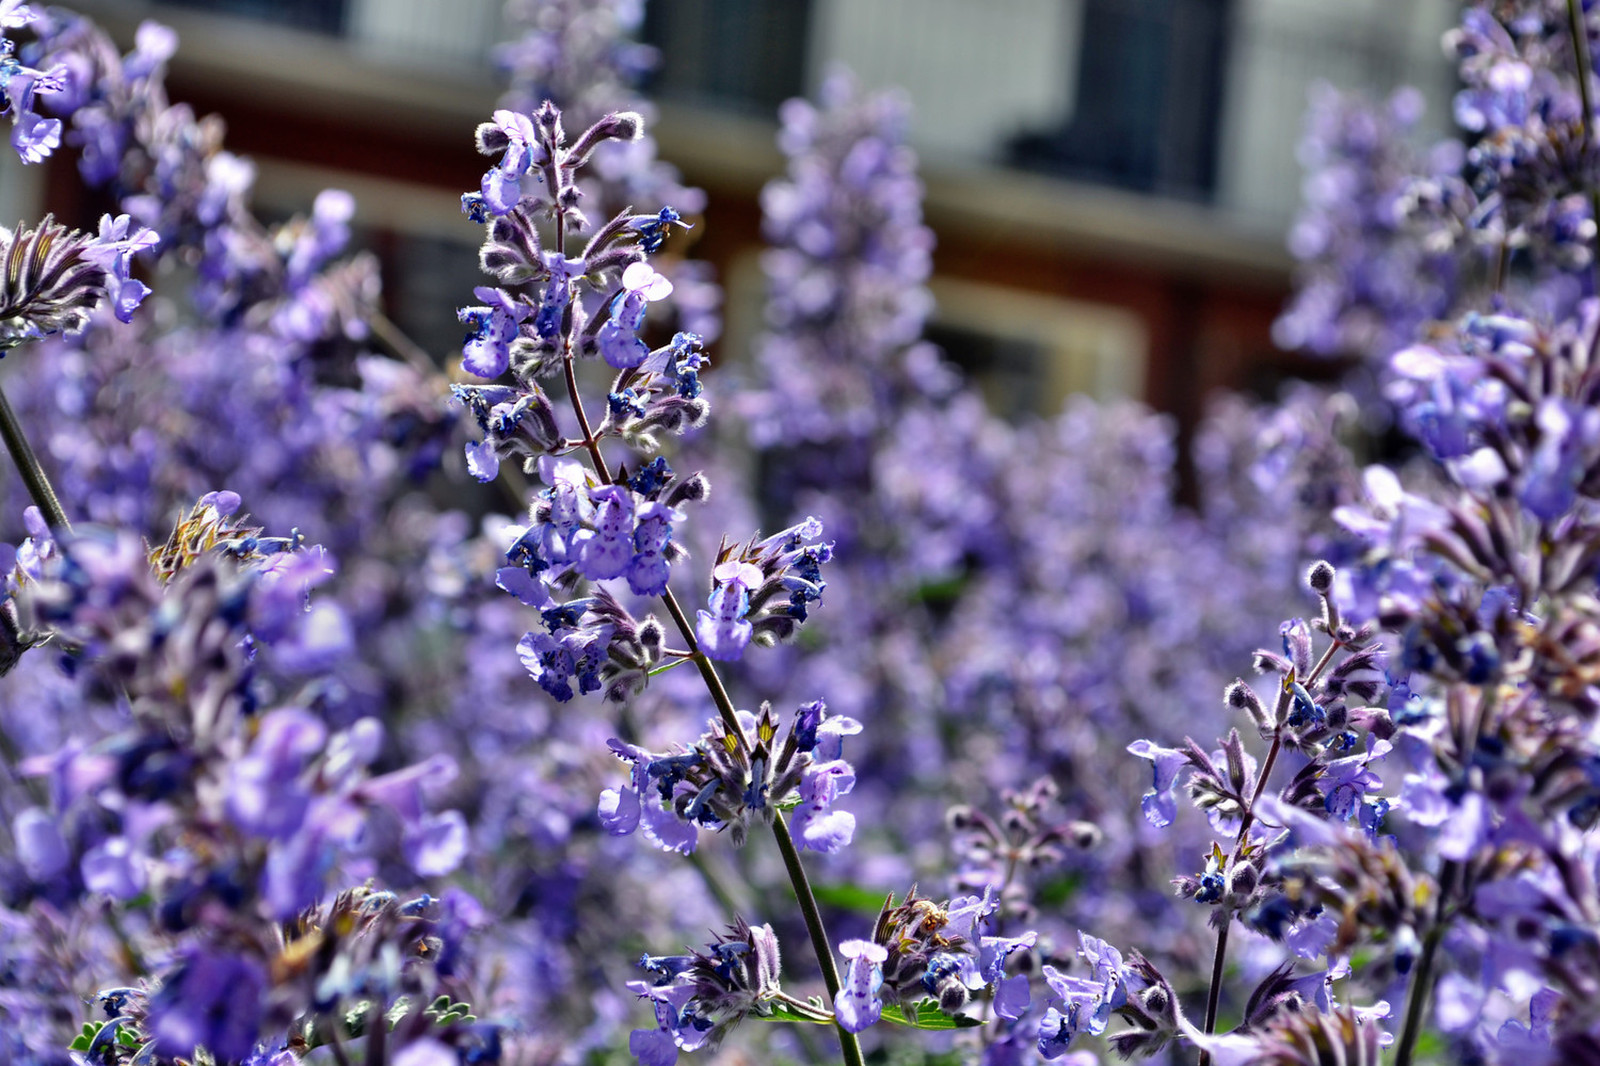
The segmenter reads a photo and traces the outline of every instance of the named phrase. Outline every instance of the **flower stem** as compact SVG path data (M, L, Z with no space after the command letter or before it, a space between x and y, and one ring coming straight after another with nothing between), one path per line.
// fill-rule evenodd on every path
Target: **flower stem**
M802 912L830 1001L837 996L841 986L833 953L819 909L801 860L782 814L775 812L772 828L795 896ZM694 662L705 684L725 728L748 752L751 747L731 698L714 664L700 648L694 627L669 586L660 596L688 649L688 658ZM578 391L571 343L569 338L564 354L564 368L571 403L596 475L603 484L612 484L613 480L585 414ZM863 1066L862 1053L856 1036L835 1022L845 1066Z
M26 437L4 392L0 388L0 434L34 503L39 509L50 529L71 532L71 526L51 485Z
M782 814L775 813L772 830L808 931L830 1001L838 995L841 986L833 953L821 915L802 862ZM748 751L750 747L730 697L714 665L699 647L694 629L669 587L663 594L662 599L686 643L725 725ZM857 1036L836 1023L843 1058L846 1066L862 1066L863 1060Z
M1218 930L1211 977L1204 1020L1204 1032L1208 1035L1214 1033L1225 966L1228 941L1232 922L1230 917ZM1207 1066L1209 1059L1209 1052L1202 1049L1199 1060L1200 1066Z
M1241 816L1241 824L1234 844L1232 858L1236 860L1253 824L1255 807L1263 794L1282 747L1282 731L1292 692L1287 682L1281 687L1274 713L1274 728L1271 746L1255 782L1250 801ZM1204 1034L1214 1034L1226 957L1227 943L1232 921L1231 914L1218 931L1204 1021ZM1314 684L1328 666L1341 643L1334 639L1304 681L1307 686ZM1210 1053L1202 1048L1198 1061L1199 1066L1209 1066Z
M1394 1066L1410 1066L1416 1041L1421 1031L1427 1005L1431 998L1434 965L1438 947L1443 938L1447 887L1454 879L1456 863L1448 860L1441 870L1441 889L1435 926L1426 935L1408 993L1406 1011L1401 1032L1397 1040Z
M1447 928L1450 915L1451 898L1461 885L1466 866L1453 858L1442 863L1439 876L1439 892L1433 926L1426 935L1407 996L1407 1005L1401 1033L1396 1042L1395 1066L1410 1066L1416 1042L1420 1034L1433 990L1433 973L1439 945ZM1496 692L1492 686L1482 689L1482 696L1474 713L1462 708L1462 733L1458 741L1457 761L1462 768L1469 766L1485 728L1490 723Z

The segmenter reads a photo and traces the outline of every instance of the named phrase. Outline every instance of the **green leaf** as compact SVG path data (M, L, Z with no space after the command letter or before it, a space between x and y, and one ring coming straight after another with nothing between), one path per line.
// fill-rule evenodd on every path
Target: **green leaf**
M981 1020L958 1014L954 1016L946 1014L932 1000L924 1000L917 1005L914 1017L910 1017L899 1005L886 1006L882 1013L882 1020L892 1023L927 1030L948 1030L978 1027L984 1024Z
M968 582L966 575L957 573L945 578L930 580L919 585L913 592L913 599L934 606L948 606L953 604L960 598Z
M85 1022L80 1033L68 1046L68 1050L79 1051L87 1051L94 1038L106 1023L102 1022Z
M1071 872L1045 881L1034 891L1034 900L1041 908L1058 909L1070 899L1078 890L1082 882L1082 875L1075 872Z
M854 884L813 885L813 893L819 903L844 910L860 913L876 917L882 908L885 897L883 892Z
M824 1018L813 1018L800 1013L788 1005L777 1002L770 1002L765 1005L769 1008L770 1013L764 1014L752 1014L747 1017L768 1021L774 1021L804 1024L829 1025L830 1021Z
M343 1017L343 1023L347 1037L359 1038L365 1035L368 1016L372 1006L371 1002L367 1000L360 1000L346 1010Z
M1445 1040L1442 1035L1432 1030L1424 1029L1418 1036L1415 1043L1415 1056L1418 1061L1427 1062L1436 1062L1443 1061L1446 1048Z
M118 1031L116 1038L119 1043L126 1047L136 1048L141 1046L139 1039L129 1028L125 1026Z
M676 658L647 672L647 677L656 677L685 663L694 661L688 658Z

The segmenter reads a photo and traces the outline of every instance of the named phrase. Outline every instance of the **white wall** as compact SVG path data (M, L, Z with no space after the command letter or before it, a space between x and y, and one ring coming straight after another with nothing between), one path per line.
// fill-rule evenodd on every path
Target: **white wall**
M832 63L842 61L869 87L900 85L914 100L912 142L929 162L971 163L996 162L1006 141L1022 129L1060 128L1073 110L1082 17L1082 0L816 0L810 53L812 90ZM1225 81L1217 205L1257 229L1282 229L1298 205L1301 171L1295 155L1312 82L1323 79L1343 88L1363 88L1380 98L1402 82L1418 86L1429 101L1422 135L1429 140L1448 134L1453 75L1438 43L1457 13L1454 0L1236 0Z
M425 67L445 68L478 67L486 63L489 49L502 38L501 0L351 0L347 16L347 35L353 45L379 58L412 60Z
M810 88L813 92L833 62L844 62L868 88L899 86L915 101L911 142L926 158L970 162L994 160L1003 142L1023 129L1055 124L1070 110L1075 85L1081 5L1077 0L815 0L810 49Z
M1423 91L1428 107L1418 134L1427 144L1449 134L1453 73L1440 47L1441 34L1455 21L1456 5L1448 0L1239 0L1227 75L1218 190L1218 204L1253 222L1281 229L1300 203L1301 168L1296 158L1311 86L1320 79L1343 89L1361 89L1378 100L1403 83Z

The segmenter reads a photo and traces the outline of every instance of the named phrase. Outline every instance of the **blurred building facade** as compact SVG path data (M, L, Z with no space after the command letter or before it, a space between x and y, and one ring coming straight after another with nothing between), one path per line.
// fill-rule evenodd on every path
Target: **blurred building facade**
M662 154L711 197L693 252L715 262L729 295L723 358L734 358L760 327L759 188L783 166L773 142L776 104L815 87L837 63L851 68L866 87L902 86L915 103L911 137L922 158L927 220L937 233L935 338L982 379L992 400L1003 408L1049 414L1069 391L1140 397L1191 424L1209 387L1262 387L1300 363L1273 350L1268 332L1290 284L1282 237L1299 197L1298 139L1309 87L1319 79L1380 94L1405 81L1424 90L1433 133L1445 131L1452 81L1437 41L1454 14L1450 0L883 0L654 0L646 9L641 33L662 55L653 83ZM453 310L476 283L476 229L459 214L458 193L475 187L484 166L470 139L503 88L488 53L506 34L497 0L82 0L76 4L126 41L144 17L174 25L183 41L168 78L172 96L227 119L229 147L259 164L258 203L269 212L303 210L320 187L341 186L357 194L358 219L385 262L391 314L442 359L457 340ZM46 167L0 171L0 206L9 218L48 208L69 217L96 209L76 198L65 153Z

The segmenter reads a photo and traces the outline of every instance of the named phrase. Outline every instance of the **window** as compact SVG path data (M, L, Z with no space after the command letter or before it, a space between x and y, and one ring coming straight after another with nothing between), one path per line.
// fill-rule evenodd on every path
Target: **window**
M345 31L346 0L165 0L173 5L271 22L302 29L338 35Z
M810 0L672 0L647 5L642 37L660 50L661 62L648 88L655 95L703 101L770 116L780 102L804 92L806 45L812 12Z
M1231 0L1084 0L1076 109L1062 127L1026 133L1012 141L1009 161L1018 166L1172 196L1209 200L1214 189Z

